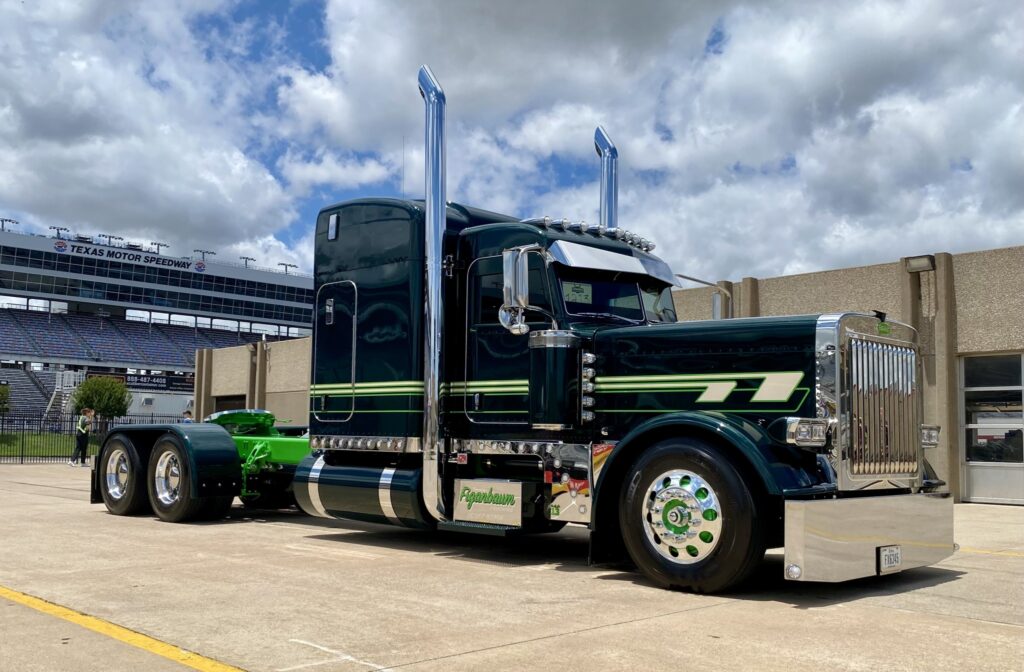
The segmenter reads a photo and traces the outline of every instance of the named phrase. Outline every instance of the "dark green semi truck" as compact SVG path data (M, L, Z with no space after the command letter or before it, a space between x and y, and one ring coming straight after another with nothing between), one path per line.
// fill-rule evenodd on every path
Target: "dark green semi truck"
M602 160L601 221L595 225L546 218L523 220L445 201L444 92L425 66L418 81L426 107L426 200L362 199L324 208L317 218L314 267L316 294L308 439L285 450L275 437L264 438L262 462L253 465L236 429L203 425L115 430L98 462L94 499L110 500L110 486L133 481L110 477L118 437L138 436L144 454L127 467L148 472L149 491L158 490L169 445L195 515L223 513L224 499L244 492L271 498L285 490L311 515L491 535L552 531L570 523L590 528L592 561L630 560L661 586L716 592L741 581L772 547L785 547L785 578L809 581L840 581L930 565L954 550L952 500L928 467L923 450L936 444L938 428L922 425L920 366L914 329L879 315L835 314L677 323L670 293L678 279L649 242L616 225L616 149L600 127L594 141Z

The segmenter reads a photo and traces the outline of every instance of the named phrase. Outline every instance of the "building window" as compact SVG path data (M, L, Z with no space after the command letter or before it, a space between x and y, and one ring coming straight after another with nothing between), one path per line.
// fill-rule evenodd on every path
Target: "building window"
M1024 448L1022 442L1024 431L1024 363L1021 355L1016 355L965 357L963 364L964 385L963 390L963 399L965 438L965 456L968 463L1024 464Z

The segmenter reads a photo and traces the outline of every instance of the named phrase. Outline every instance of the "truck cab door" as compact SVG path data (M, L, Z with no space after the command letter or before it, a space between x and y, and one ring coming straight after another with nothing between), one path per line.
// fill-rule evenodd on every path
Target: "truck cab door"
M355 283L349 280L325 283L319 288L316 299L316 323L313 332L313 368L311 386L311 412L316 422L345 423L352 419L354 407L354 391L356 351L356 322L358 307L358 292Z
M502 303L502 260L500 256L475 259L467 270L466 360L464 381L451 381L451 392L455 409L462 409L471 424L522 426L523 430L529 428L529 387L530 365L527 335L513 335L498 322L498 313ZM536 256L530 262L530 304L549 310L550 302L543 262ZM550 328L550 319L537 311L527 311L527 322L533 330Z

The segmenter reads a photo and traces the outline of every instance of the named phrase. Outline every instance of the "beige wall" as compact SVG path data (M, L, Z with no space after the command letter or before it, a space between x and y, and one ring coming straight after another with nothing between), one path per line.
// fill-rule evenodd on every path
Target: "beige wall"
M311 338L306 338L270 343L265 344L266 354L266 381L263 390L265 397L264 407L276 416L282 424L306 425L308 422L310 369L311 365Z
M212 366L217 375L211 377L210 394L215 397L221 396L248 395L251 372L251 361L254 351L247 345L212 350Z
M957 327L958 353L983 353L1003 351L1024 351L1024 246L955 255L953 261L957 310L958 314Z
M760 315L787 315L852 311L869 313L873 310L879 310L894 316L900 315L900 278L903 270L898 262L878 265L773 278L759 280Z
M918 329L922 360L925 421L943 426L939 447L929 452L928 459L958 498L961 494L961 476L964 469L959 422L959 355L973 353L1024 352L1024 246L960 254L935 253L935 270L916 273L906 271L906 260L884 264L765 279L744 278L743 282L719 282L732 287L737 306L734 316L778 315L880 310ZM674 300L681 320L710 319L712 288L676 290Z
M199 350L196 359L196 417L205 417L215 410L217 397L246 396L246 408L263 408L272 412L282 424L306 425L308 421L308 386L310 378L310 338L276 342L263 342L228 348Z

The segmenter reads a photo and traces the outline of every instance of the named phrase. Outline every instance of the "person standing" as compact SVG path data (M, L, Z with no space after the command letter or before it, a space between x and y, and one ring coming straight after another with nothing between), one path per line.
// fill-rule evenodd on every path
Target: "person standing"
M183 413L183 418L182 423L186 424L190 424L194 422L193 420L191 411L185 410Z
M90 408L82 408L76 426L76 445L71 459L68 464L73 467L80 461L81 466L86 466L89 434L93 417L94 417L94 410Z

